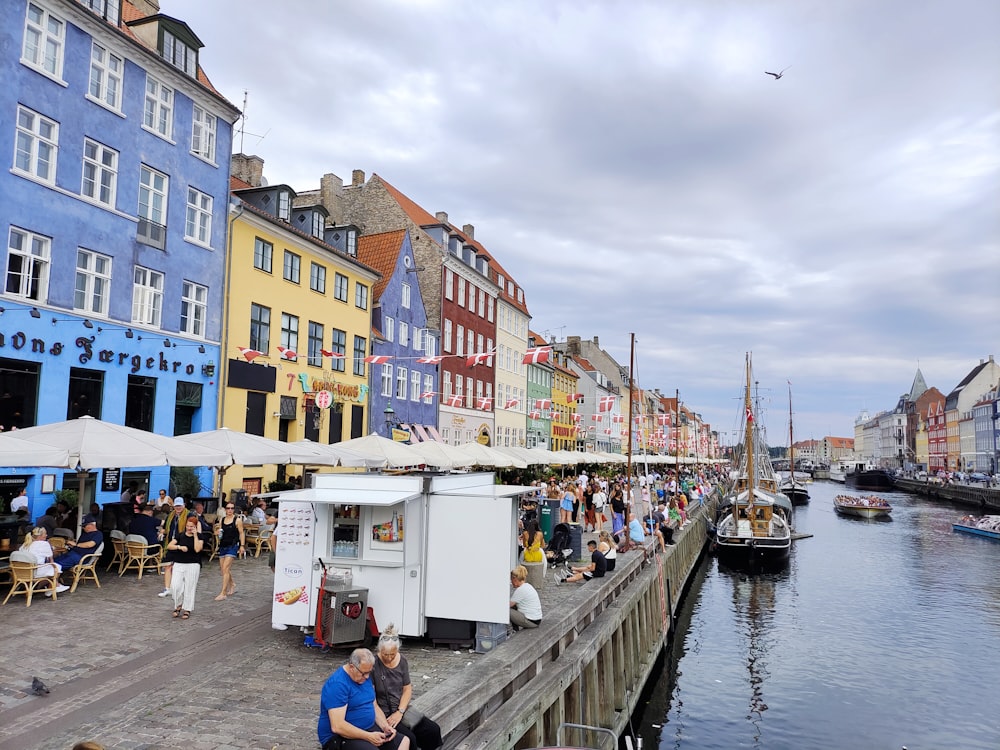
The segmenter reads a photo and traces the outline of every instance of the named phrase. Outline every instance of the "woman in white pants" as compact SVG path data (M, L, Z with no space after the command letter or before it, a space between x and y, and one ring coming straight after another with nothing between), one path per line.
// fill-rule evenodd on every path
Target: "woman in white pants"
M183 531L178 530L168 544L168 549L173 551L174 564L171 585L171 592L175 608L171 616L185 620L189 618L194 605L196 590L201 568L200 555L203 548L203 542L199 534L200 526L197 516L192 514L187 517Z

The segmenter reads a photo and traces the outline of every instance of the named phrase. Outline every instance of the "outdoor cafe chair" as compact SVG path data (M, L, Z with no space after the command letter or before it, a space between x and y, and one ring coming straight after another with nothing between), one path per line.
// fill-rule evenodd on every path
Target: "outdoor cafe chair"
M1 604L5 604L14 594L22 594L26 596L26 606L30 607L33 595L36 591L43 592L50 591L53 600L57 600L57 575L54 567L52 575L45 576L36 576L36 571L42 566L37 564L35 556L30 553L18 550L11 553L10 562L10 569L14 584Z
M64 527L60 527L54 529L51 536L54 538L58 537L64 539L69 540L74 538L73 530Z
M104 542L98 545L94 552L86 555L81 558L80 562L69 571L72 575L72 581L70 590L70 594L76 591L79 582L91 579L95 582L96 586L100 588L100 582L97 575L97 566L104 548Z
M159 543L149 544L147 539L140 535L128 534L125 541L126 551L126 559L119 574L120 578L128 570L133 568L137 570L140 581L147 566L155 567L157 573L161 573L161 554L162 548Z
M273 525L263 525L256 531L254 535L247 534L246 538L247 546L253 545L255 558L259 557L262 549L266 545L270 548L270 539L273 532Z
M117 562L120 574L126 560L126 549L125 545L126 539L126 535L118 529L114 529L109 532L114 549L114 553L106 569L108 572Z

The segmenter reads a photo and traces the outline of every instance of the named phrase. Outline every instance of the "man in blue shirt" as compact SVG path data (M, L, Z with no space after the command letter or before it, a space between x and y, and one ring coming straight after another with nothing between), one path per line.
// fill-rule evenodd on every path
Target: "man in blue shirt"
M319 742L324 750L372 750L372 745L386 750L410 750L408 738L400 734L390 725L375 699L375 690L369 678L374 667L375 657L369 649L354 649L348 662L330 676L321 690L320 712L317 729Z
M97 548L103 541L103 534L97 530L96 519L90 514L83 517L82 526L82 531L79 537L75 542L71 540L67 544L67 551L53 560L61 566L64 571L77 565L84 556L95 552Z
M129 533L143 536L149 545L158 545L162 540L162 525L160 521L153 517L153 506L147 503L140 506L139 513L133 516L129 526Z

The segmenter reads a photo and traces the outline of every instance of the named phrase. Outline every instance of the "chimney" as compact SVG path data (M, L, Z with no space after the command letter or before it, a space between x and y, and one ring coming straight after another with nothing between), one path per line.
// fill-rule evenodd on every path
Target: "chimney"
M581 353L581 340L579 336L567 336L566 343L567 353L572 356L579 356Z
M322 205L330 213L330 221L335 225L340 225L344 223L343 191L343 180L338 176L332 173L326 173L321 177L320 186L320 200Z
M365 174L364 170L356 169L352 171L352 187L359 187L364 185L365 181Z
M160 13L159 0L132 0L132 2L143 18L150 16L156 15Z
M475 230L474 225L470 224L465 224L462 228L463 233L467 236L470 240L475 239L474 234Z
M593 343L597 348L599 345L599 340L598 336L595 335L593 338Z
M231 158L231 175L249 184L253 187L260 187L263 183L263 178L262 176L264 161L261 157L255 155L235 154Z
M448 224L448 213L441 211L435 213L435 216L437 221L442 224Z

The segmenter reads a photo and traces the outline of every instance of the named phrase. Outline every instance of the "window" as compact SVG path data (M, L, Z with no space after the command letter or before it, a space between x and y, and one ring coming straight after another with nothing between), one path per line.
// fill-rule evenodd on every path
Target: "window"
M270 273L272 272L273 244L258 237L255 238L254 259L254 268Z
M428 330L424 330L424 341L423 350L426 356L431 357L436 356L437 351L436 348L436 340L433 334Z
M367 343L365 337L355 336L354 341L353 375L365 376L365 367L364 358L366 357Z
M173 90L147 73L143 126L169 140L172 135L172 122Z
M494 297L487 297L487 320L492 323L494 320Z
M395 397L400 400L405 400L407 395L407 377L408 373L407 368L400 366L396 367L396 386Z
M140 177L137 239L141 242L163 249L165 245L165 224L167 203L168 177L142 164Z
M124 422L125 426L150 432L153 428L153 418L155 402L156 378L133 375L129 375L125 400L125 415Z
M483 348L483 334L477 334L476 343L476 352L481 353L485 351Z
M463 379L461 375L456 375L454 381L454 388L453 395L457 396L462 397L464 393L463 388Z
M79 0L80 3L91 10L91 11L117 26L120 20L120 14L121 0Z
M385 397L392 397L393 364L382 364L381 375L381 395Z
M420 402L421 387L421 373L416 370L411 371L410 384L410 400L416 402Z
M407 283L403 283L401 291L401 306L405 309L409 309L411 302L411 286Z
M50 12L34 2L28 2L21 61L30 66L53 77L60 78L62 74L65 31L65 23L60 19L53 16Z
M298 338L299 320L297 316L291 315L286 313L282 313L281 318L281 325L280 342L282 347L295 351L298 349Z
M326 267L311 261L310 274L310 289L321 294L325 294L326 286Z
M269 349L270 323L270 319L271 309L252 302L251 306L249 348L262 352L266 355Z
M132 322L157 327L161 325L163 283L163 274L159 272L136 265L134 273L132 316Z
M355 304L357 308L364 310L368 310L368 287L358 282L355 284Z
M391 342L394 340L394 334L395 322L393 318L387 316L384 321L384 327L383 334L386 341Z
M191 151L196 155L214 164L216 138L217 118L198 106L194 104L192 118L192 134Z
M205 194L194 188L189 187L188 192L186 216L185 238L209 247L211 243L211 231L213 200L211 196Z
M197 72L197 52L179 39L169 31L164 29L162 35L162 45L161 56L169 63L195 79Z
M465 330L463 325L459 324L456 329L455 354L461 356L465 354L464 345L464 338Z
M334 298L339 301L347 302L348 298L348 281L347 277L339 273L335 273L335 279Z
M109 256L80 248L77 252L76 274L73 309L102 316L108 316L111 282L112 260Z
M465 394L465 402L467 408L472 408L473 404L473 381L472 377L466 377Z
M458 278L458 284L457 303L459 307L464 307L466 303L466 280L462 278Z
M47 286L49 271L51 248L51 238L11 227L9 235L7 272L5 291L9 294L37 301L44 301L47 295Z
M423 351L424 346L423 343L423 337L425 333L425 330L421 328L413 328L413 349L418 352Z
M471 355L477 353L474 349L474 332L471 328L466 331L467 336L466 353L467 355Z
M432 403L432 394L434 389L433 380L433 376L430 374L423 374L423 393L428 394L424 396L423 403L428 404Z
M285 221L289 221L290 215L291 199L289 191L283 190L279 192L278 201L278 218Z
M485 305L486 293L481 289L477 289L478 315L481 317L485 317Z
M452 373L448 371L443 371L443 385L442 398L446 398L452 394Z
M346 352L346 332L338 329L332 329L331 350L336 354L343 356L331 358L331 369L334 371L344 372L346 368L345 364Z
M307 345L307 364L312 366L323 367L323 362L321 350L323 346L324 334L324 325L309 320L307 334L308 338Z
M296 284L300 283L300 268L301 260L300 256L288 250L284 250L283 275L284 279Z
M403 347L409 346L409 327L407 323L401 321L399 325L399 344Z
M350 256L355 257L357 256L357 231L353 229L349 229L346 233L346 251Z
M113 208L115 203L117 182L118 152L88 138L84 138L83 167L81 193L92 200Z
M102 371L70 367L67 407L67 419L76 419L83 416L89 416L100 419L102 402L104 373Z
M321 240L324 238L325 222L323 214L319 211L313 211L311 217L311 232L312 236Z
M92 42L90 76L88 93L90 97L115 111L121 111L123 70L124 66L123 59L96 42Z
M22 106L18 106L17 130L14 169L51 184L55 183L56 162L58 147L58 123Z
M182 332L195 336L203 337L205 332L207 305L207 287L188 281L184 281L182 289L180 328Z
M450 353L452 350L453 331L452 326L452 321L449 319L444 319L442 351Z
M446 299L450 300L454 300L453 284L454 286L454 272L450 269L445 268L444 294Z

